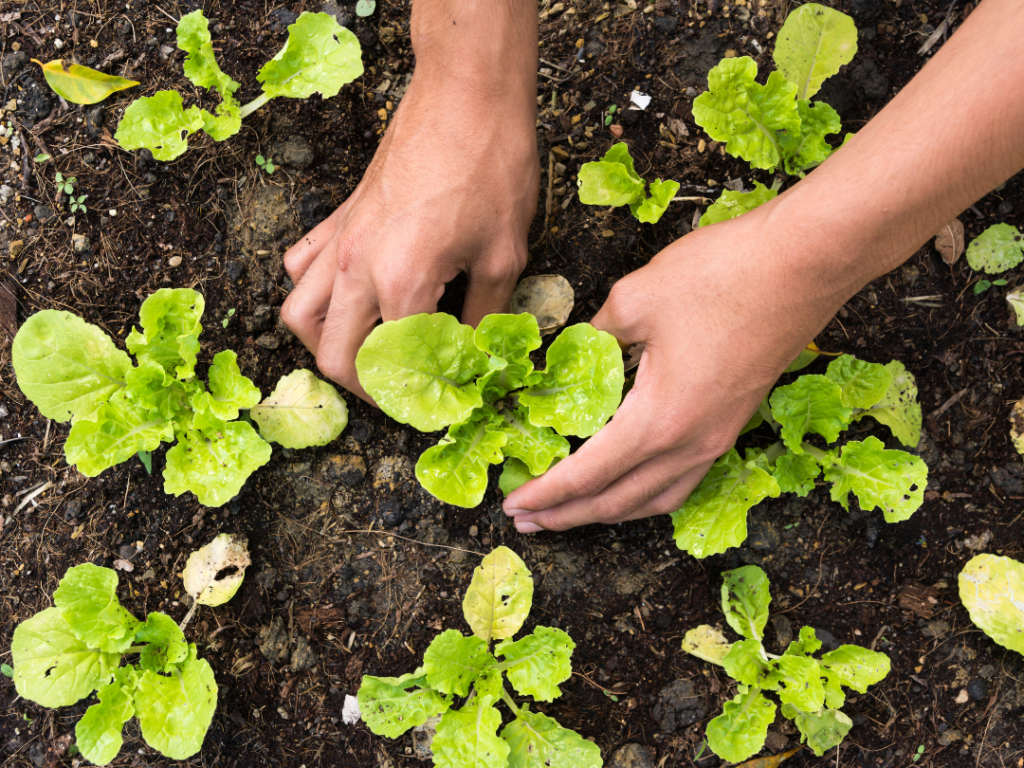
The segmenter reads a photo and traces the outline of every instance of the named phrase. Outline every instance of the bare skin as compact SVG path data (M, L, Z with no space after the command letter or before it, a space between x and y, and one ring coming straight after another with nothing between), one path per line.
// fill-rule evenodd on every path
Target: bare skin
M611 422L572 456L510 495L504 506L521 533L563 529L594 522L618 522L677 510L717 457L725 452L785 367L857 290L907 259L946 222L1024 166L1024 46L1024 8L1015 0L985 0L915 79L851 141L814 172L773 201L737 219L698 230L665 249L646 266L618 282L592 324L615 335L622 344L645 344L635 384ZM306 311L284 316L332 376L348 387L355 353L377 316L367 310L347 332L329 332L333 300L320 336ZM387 238L396 250L416 242L422 268L433 264L433 276L455 269L448 258L430 257L437 234L409 241L415 230L404 229ZM497 280L493 304L470 291L463 320L476 321L485 312L503 310L513 278ZM347 307L356 302L335 256L335 300ZM423 296L423 286L400 274L393 296ZM434 221L453 220L462 208L449 197ZM366 226L384 234L390 225L370 207ZM292 276L313 251L308 247L299 256L285 255ZM403 310L429 311L428 301L407 299ZM482 222L484 233L495 231L490 219ZM331 271L325 266L317 281L327 281ZM504 207L518 209L513 193ZM490 191L474 186L474 199ZM378 152L398 152L398 133L392 148ZM488 236L477 242L509 242ZM392 221L409 219L395 210Z

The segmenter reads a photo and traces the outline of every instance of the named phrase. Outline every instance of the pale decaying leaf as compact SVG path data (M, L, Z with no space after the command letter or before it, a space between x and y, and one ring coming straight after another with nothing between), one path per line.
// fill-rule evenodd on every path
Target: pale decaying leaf
M1024 283L1013 288L1006 294L1005 299L1011 309L1011 319L1019 326L1024 327Z
M244 536L232 534L220 534L210 543L191 554L186 563L182 576L186 591L199 604L213 606L221 605L232 598L242 583L245 575L245 569L251 562L247 547L247 540ZM219 572L234 567L236 571L217 579Z
M936 235L934 243L936 249L946 264L951 265L958 261L964 250L964 227L958 218L954 218L939 231Z
M532 605L533 581L530 571L516 553L504 546L499 546L484 558L480 566L476 568L463 602L464 617L476 636L487 642L511 637L519 630L529 614Z
M527 311L537 319L541 334L546 335L565 325L574 306L574 291L569 282L561 275L539 275L525 278L519 282L514 292L509 311L516 315Z
M1018 452L1024 455L1024 398L1014 404L1009 420L1011 424L1011 441Z
M688 631L682 643L682 650L703 660L722 666L725 655L730 651L732 645L718 628L707 625L702 625Z

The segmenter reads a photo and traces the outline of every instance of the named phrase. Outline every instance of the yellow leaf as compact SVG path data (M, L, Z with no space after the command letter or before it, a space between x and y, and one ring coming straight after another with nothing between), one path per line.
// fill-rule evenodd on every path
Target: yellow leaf
M529 613L532 604L533 584L531 573L522 560L512 550L500 545L482 560L481 565L476 568L463 602L464 617L476 636L488 642L512 637L522 626Z
M100 72L74 63L65 68L61 59L45 63L33 59L32 61L41 67L46 80L51 89L67 101L78 104L94 104L102 101L115 92L136 86L138 82Z

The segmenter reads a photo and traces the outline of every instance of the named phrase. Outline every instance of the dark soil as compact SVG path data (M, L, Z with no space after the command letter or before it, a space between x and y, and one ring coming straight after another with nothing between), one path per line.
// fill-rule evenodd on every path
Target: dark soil
M686 629L719 621L720 572L743 563L760 563L771 577L774 597L769 650L776 651L806 623L831 642L859 644L887 652L894 666L887 680L847 702L856 726L840 749L819 760L803 750L788 765L908 766L921 744L920 766L1012 766L1024 755L1024 661L975 630L957 597L957 573L976 550L1022 557L1022 464L1008 437L1009 406L1024 394L1020 365L1024 344L997 287L975 297L975 276L963 261L947 268L929 245L901 268L858 293L818 339L819 346L881 362L899 358L917 378L926 419L920 452L932 469L925 504L909 522L886 526L879 513L845 512L820 488L805 499L769 500L752 511L746 546L700 562L675 549L667 518L521 538L502 515L496 483L478 510L449 508L419 490L410 472L417 455L433 442L350 397L351 424L335 445L297 453L278 449L236 500L217 510L162 493L162 452L154 456L154 476L134 460L90 480L66 465L61 449L68 427L43 420L14 384L9 335L0 345L0 440L25 439L0 445L0 659L8 661L13 627L46 605L65 568L88 561L111 567L121 559L121 601L138 616L161 609L180 620L189 606L178 576L189 552L223 530L248 535L254 561L241 592L223 608L201 608L187 631L216 672L221 698L203 749L190 763L207 766L415 766L409 737L392 742L340 721L344 695L356 693L362 673L396 675L412 670L438 630L464 627L459 603L480 555L503 543L524 557L537 579L532 625L559 625L575 638L574 675L557 701L538 708L597 742L607 760L627 742L645 745L656 766L719 765L701 746L704 727L732 694L732 681L679 649ZM196 99L182 73L171 20L196 8L191 2L57 5L3 3L2 105L18 100L0 144L0 181L13 192L0 208L0 334L41 308L71 309L123 339L146 296L158 287L194 287L207 297L203 363L223 347L237 350L241 367L267 393L283 373L315 362L276 318L290 286L279 261L286 247L352 192L372 155L412 70L407 3L381 3L370 19L356 19L352 5L332 6L363 42L366 74L331 100L275 101L247 120L240 135L218 145L202 137L173 165L120 151L111 137L130 99L171 86ZM626 211L607 212L577 203L573 174L614 142L601 114L612 103L624 110L635 85L654 97L648 110L618 113L642 174L682 181L684 195L709 194L748 171L693 125L690 109L709 69L725 55L751 55L768 71L774 34L792 3L768 0L762 14L714 0L659 2L638 8L583 0L543 13L538 135L544 173L528 273L563 273L577 291L572 323L590 319L614 282L691 228L694 204L677 204L657 226L638 226ZM943 0L847 0L831 3L855 15L861 35L858 57L823 91L853 131L872 117L927 61L917 50L946 14L955 29L973 4ZM207 6L221 63L252 98L259 66L283 43L293 12L321 9L318 3L280 8L241 0ZM0 680L0 749L5 767L76 765L66 751L86 702L53 712L17 698L12 682ZM61 104L13 46L43 62L62 56L143 82L97 109ZM1000 220L1024 226L1024 179L1018 176L961 215L969 239ZM129 724L118 766L167 765ZM67 201L55 195L56 170L75 177L90 210L68 225ZM770 735L771 753L793 747L799 736L780 718ZM257 153L271 157L281 168L269 177L253 164ZM47 481L53 485L19 510L25 496ZM8 290L17 298L14 315L3 314ZM72 234L87 236L87 250L73 250ZM444 300L458 306L457 284Z

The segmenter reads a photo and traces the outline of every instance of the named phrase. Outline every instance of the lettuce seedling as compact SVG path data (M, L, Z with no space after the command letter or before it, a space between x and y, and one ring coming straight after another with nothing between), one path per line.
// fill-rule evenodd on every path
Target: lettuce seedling
M972 622L995 642L1020 654L1024 654L1024 602L1020 599L1024 592L1024 564L1012 558L990 554L981 554L972 558L964 567L959 576L959 592L963 605L968 611Z
M221 70L215 56L207 20L200 9L181 17L177 27L177 46L188 54L183 66L185 76L196 86L217 92L221 100L214 114L195 105L184 110L181 95L174 91L159 91L154 96L139 98L127 108L114 137L124 149L148 148L156 160L169 162L185 152L189 135L201 129L217 141L222 141L239 132L242 120L275 97L306 99L318 92L324 99L337 95L341 87L362 75L361 50L357 37L328 14L303 12L288 29L289 35L284 47L258 72L257 79L263 86L263 94L242 106L233 95L240 85Z
M523 560L507 547L497 547L477 566L463 602L463 615L473 634L467 637L453 628L436 636L424 654L422 667L399 677L363 676L357 696L362 719L374 734L394 738L440 714L432 747L435 765L451 768L530 768L548 765L552 768L599 768L603 765L599 747L544 714L529 711L529 703L517 704L505 686L504 676L519 695L548 703L562 694L559 685L571 677L571 654L576 645L564 630L542 626L519 640L512 639L526 620L532 605L533 579ZM498 732L503 717L495 704L503 701L513 713L513 720ZM452 709L456 697L465 697L460 709Z
M488 466L512 457L520 461L506 464L499 485L506 494L530 478L544 473L553 462L568 455L571 446L563 435L590 437L609 419L620 403L625 368L616 338L585 323L565 328L547 350L547 367L536 372L529 354L542 345L537 320L529 313L487 315L475 330L444 313L415 315L375 327L357 354L356 369L361 384L386 414L425 433L448 427L446 438L420 455L415 475L426 490L444 502L464 507L478 506L486 490Z
M972 269L990 274L997 274L1018 266L1024 259L1024 235L1014 226L1001 222L988 228L968 245L966 253L967 260Z
M738 694L724 705L723 713L710 721L706 730L708 746L717 755L731 762L743 762L761 750L776 713L776 705L763 695L767 691L775 692L782 703L782 716L793 721L801 734L801 740L818 756L841 743L852 726L852 720L840 710L846 700L843 685L863 694L868 687L884 679L890 671L890 659L884 654L852 645L844 645L815 659L811 656L822 647L812 627L802 627L797 640L791 642L782 656L768 654L763 645L763 631L768 619L770 602L769 581L763 570L756 566L745 566L723 574L722 609L729 626L746 639L731 644L717 628L704 625L687 632L681 648L688 653L720 666L738 683Z
M636 173L633 160L625 143L619 143L612 146L600 161L586 163L581 168L578 176L579 198L582 203L590 205L615 206L629 205L631 212L642 223L656 223L664 213L681 186L678 182L658 179L650 184L650 195L645 192L647 182Z
M103 330L66 311L45 310L32 315L19 330L12 345L12 359L19 387L47 419L73 423L64 448L67 461L91 478L141 452L154 451L162 442L177 443L168 451L164 475L164 492L178 496L191 490L205 506L220 506L237 494L250 474L271 458L270 440L293 449L325 444L339 435L347 423L347 405L335 389L306 371L296 371L283 378L272 396L262 403L260 390L240 372L235 352L226 349L214 355L206 385L195 375L205 301L199 293L186 289L160 289L145 300L140 311L142 330L133 329L126 339L127 348L138 358L135 365ZM263 439L248 421L239 420L240 411L250 410L263 435Z
M767 497L776 497L786 491L805 498L821 473L831 485L831 498L847 509L851 491L865 511L880 508L889 523L906 520L921 506L929 473L922 458L903 451L886 449L882 441L872 436L825 450L803 441L808 432L820 435L830 444L837 441L843 429L868 416L886 425L904 446L915 449L920 439L922 417L914 378L897 360L883 366L843 355L831 361L825 375L805 374L790 384L776 388L750 420L744 433L766 422L781 439L765 449L747 449L743 458L735 447L718 459L681 508L672 514L677 547L700 559L739 545L747 538L747 511Z
M144 741L166 757L181 761L199 752L215 711L218 689L209 662L197 658L197 646L186 641L183 631L167 614L153 611L142 623L120 605L116 593L118 578L116 571L86 563L69 569L53 595L54 605L21 622L14 631L11 648L14 684L19 695L44 707L54 708L72 705L96 692L99 701L88 708L75 728L76 744L85 758L99 766L111 762L121 750L123 725L134 716L138 718ZM125 656L137 654L137 662L122 665Z

